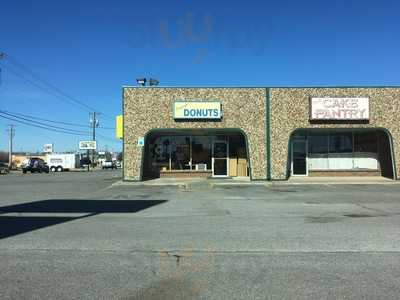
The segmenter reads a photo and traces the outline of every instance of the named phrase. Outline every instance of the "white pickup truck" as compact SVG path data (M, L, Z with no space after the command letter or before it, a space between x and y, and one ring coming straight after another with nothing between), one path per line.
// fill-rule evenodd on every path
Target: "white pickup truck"
M102 169L109 169L109 168L113 169L117 169L117 166L115 162L110 160L107 160L103 162L102 165Z

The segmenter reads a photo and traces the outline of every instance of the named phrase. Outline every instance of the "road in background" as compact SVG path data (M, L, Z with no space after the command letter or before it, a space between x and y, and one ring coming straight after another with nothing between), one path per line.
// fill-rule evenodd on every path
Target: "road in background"
M301 299L342 298L374 298L397 299L400 292L400 205L399 201L400 185L337 185L211 186L207 180L183 186L130 186L114 184L120 176L120 171L97 171L92 174L83 173L37 174L0 176L0 236L0 266L1 298L55 298L59 299L82 298L149 299L238 299L293 298Z

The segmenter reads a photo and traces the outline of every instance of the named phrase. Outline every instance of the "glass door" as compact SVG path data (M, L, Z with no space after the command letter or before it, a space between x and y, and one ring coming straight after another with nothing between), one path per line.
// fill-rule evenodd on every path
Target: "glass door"
M292 142L292 175L303 176L307 176L308 174L307 163L307 141L304 139L299 140L293 139Z
M227 141L219 141L217 140L213 142L212 153L212 165L213 177L224 177L228 176L228 145Z

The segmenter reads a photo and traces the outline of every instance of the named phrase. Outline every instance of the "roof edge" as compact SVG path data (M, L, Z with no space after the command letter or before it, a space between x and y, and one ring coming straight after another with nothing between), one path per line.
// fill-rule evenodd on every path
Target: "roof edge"
M259 89L259 88L264 89L266 88L271 89L302 89L319 88L323 89L334 88L400 88L400 85L362 85L354 86L356 85L333 86L135 86L123 85L122 87L123 89L127 88L142 89L163 89L161 88L170 89L176 89L181 88L179 89L200 88L229 89Z

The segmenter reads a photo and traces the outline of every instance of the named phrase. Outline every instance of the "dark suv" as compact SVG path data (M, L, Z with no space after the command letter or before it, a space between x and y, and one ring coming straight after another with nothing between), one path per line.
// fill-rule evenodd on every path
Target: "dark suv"
M9 172L9 168L7 163L0 162L0 174L8 174Z
M32 173L36 172L41 173L43 172L48 173L49 173L49 168L47 164L41 159L37 158L32 158L30 159L29 159L28 163L22 167L22 171L25 175L28 171Z

